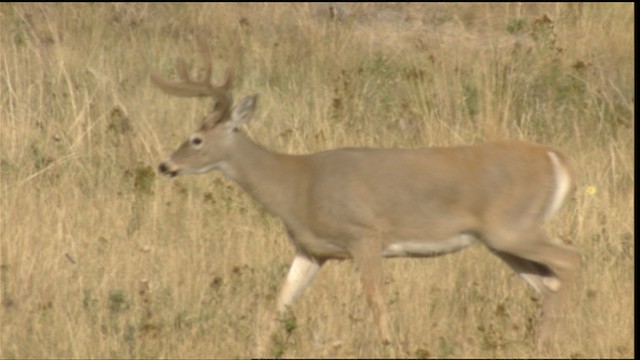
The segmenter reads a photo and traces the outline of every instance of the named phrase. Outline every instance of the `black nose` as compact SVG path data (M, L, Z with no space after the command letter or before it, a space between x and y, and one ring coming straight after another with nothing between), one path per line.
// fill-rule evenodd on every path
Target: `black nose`
M162 162L158 167L158 172L162 175L166 177L170 178L174 177L178 175L178 171L176 170L171 170L171 166L166 164L166 162Z

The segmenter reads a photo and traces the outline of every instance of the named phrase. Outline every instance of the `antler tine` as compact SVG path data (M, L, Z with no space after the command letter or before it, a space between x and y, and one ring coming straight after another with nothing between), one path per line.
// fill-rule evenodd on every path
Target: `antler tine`
M234 76L235 76L235 65L237 64L240 57L240 47L236 46L233 51L232 59L231 64L227 69L225 75L225 81L220 87L228 91L232 88Z
M181 79L186 83L192 83L190 76L188 72L188 68L186 62L182 59L178 59L178 62L176 66L176 70L180 79Z
M209 46L202 34L198 34L197 39L198 44L200 48L203 60L204 68L204 77L202 82L210 83L212 71L211 51Z
M203 82L206 82L211 87L211 91L217 93L214 95L218 101L214 107L221 112L220 120L226 117L230 111L233 101L231 93L234 71L234 65L237 60L237 55L234 51L231 64L227 69L225 73L225 80L220 86L216 87L210 85L211 71L211 51L207 41L202 34L198 34L197 39L205 66L205 70Z

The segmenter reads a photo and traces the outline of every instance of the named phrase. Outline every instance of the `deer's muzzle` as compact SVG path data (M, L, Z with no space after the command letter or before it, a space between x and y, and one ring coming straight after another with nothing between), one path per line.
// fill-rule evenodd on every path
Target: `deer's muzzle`
M158 167L158 172L162 175L166 177L170 178L174 177L178 175L178 171L171 163L167 162L162 162Z

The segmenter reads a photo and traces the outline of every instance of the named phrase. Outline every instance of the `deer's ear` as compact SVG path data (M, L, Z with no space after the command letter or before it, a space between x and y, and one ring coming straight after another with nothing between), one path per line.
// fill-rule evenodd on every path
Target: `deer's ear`
M248 96L244 98L238 103L233 112L230 121L227 123L234 128L239 128L250 120L256 108L258 95Z

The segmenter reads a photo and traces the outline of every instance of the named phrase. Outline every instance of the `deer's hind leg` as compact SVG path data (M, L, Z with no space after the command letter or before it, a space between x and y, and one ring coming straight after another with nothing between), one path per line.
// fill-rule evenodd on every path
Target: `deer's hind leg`
M383 345L391 345L391 335L383 292L382 252L380 246L362 241L351 249L352 256L360 273L364 291L368 304L372 310L376 324L379 338Z
M541 230L515 232L507 232L487 234L486 244L501 258L533 287L544 295L542 314L542 325L540 331L540 336L542 340L552 338L555 334L558 321L563 315L567 309L567 301L568 291L574 279L579 262L579 255L573 247L553 241Z

